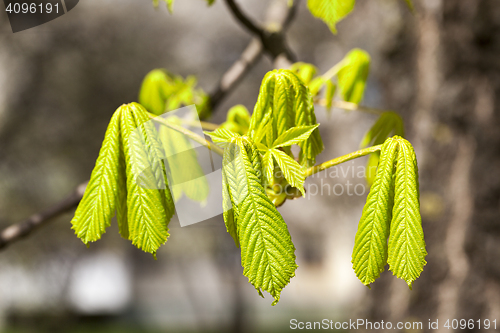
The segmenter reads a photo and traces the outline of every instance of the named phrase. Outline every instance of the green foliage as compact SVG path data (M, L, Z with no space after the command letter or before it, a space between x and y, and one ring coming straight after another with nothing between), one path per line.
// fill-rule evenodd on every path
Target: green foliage
M227 142L231 141L232 138L235 138L240 136L239 134L231 131L231 130L220 127L216 130L212 132L209 132L205 131L204 133L210 137L214 141L212 142L216 143L223 148L227 147Z
M150 112L156 115L160 115L168 111L174 110L184 106L195 104L199 113L200 117L204 117L208 116L210 112L209 103L209 97L200 89L196 89L197 80L192 76L188 76L185 80L180 76L171 74L167 71L162 69L155 69L148 73L144 79L139 94L139 103L145 107Z
M381 114L379 118L371 128L366 133L361 142L360 147L363 148L372 145L377 145L381 144L389 137L395 135L403 137L405 136L403 120L397 113L388 111ZM367 164L366 178L369 185L373 183L375 175L375 171L379 162L380 153L377 152L370 155Z
M324 106L330 111L338 86L341 99L358 105L362 101L370 66L370 56L363 50L353 49L338 63L323 75L315 77L318 69L312 64L296 63L288 70L273 70L264 77L252 117L244 106L237 105L229 110L226 121L214 132L205 132L221 149L211 149L223 155L222 182L222 196L223 216L227 231L241 250L242 271L262 297L262 290L269 292L274 299L273 306L279 301L281 292L295 274L297 267L294 247L286 223L276 208L288 199L305 195L304 185L305 177L325 168L368 154L382 147L380 153L371 153L368 163L368 181L372 185L358 226L352 257L354 273L367 287L376 280L387 264L394 275L406 281L410 288L423 270L426 253L419 203L418 171L415 153L410 143L404 139L404 129L401 117L393 112L384 112L363 138L361 147L374 146L324 163L313 168L317 155L324 149L314 111L313 99L325 88ZM209 192L209 186L192 145L180 128L181 118L169 116L158 132L150 120L151 114L160 115L183 106L195 104L202 118L210 113L208 95L196 87L196 79L190 76L185 79L161 69L154 69L144 78L139 95L139 102L121 106L112 117L87 188L71 222L76 235L86 244L101 239L116 212L120 234L139 248L156 256L156 251L168 239L168 224L175 211L174 202L184 195L195 201L206 202ZM307 0L312 15L321 19L336 33L336 24L352 11L356 0ZM152 0L155 7L164 1L172 13L174 0ZM300 156L293 156L292 145L300 146ZM203 145L203 138L190 137ZM405 0L409 7L413 10L413 1ZM206 0L210 7L216 0ZM378 171L370 173L372 167Z
M275 148L271 148L270 151L277 163L282 172L284 177L292 187L298 188L304 197L305 193L303 185L305 180L304 172L300 165L292 158L284 152L280 150Z
M397 141L393 140L387 140L383 146L381 151L382 157L374 183L371 188L357 230L353 252L353 268L357 276L363 284L368 285L376 280L383 271L387 260L387 239L389 235L389 225L391 218L393 203L393 178L394 160L396 155Z
M315 67L299 63L293 70L274 70L264 77L253 115L243 106L237 105L229 110L226 122L213 132L204 132L223 149L222 190L223 217L227 230L241 250L243 272L262 296L262 290L269 292L274 298L273 306L279 301L281 292L296 272L295 249L285 222L276 208L288 199L305 195L304 184L306 169L314 163L323 146L315 116L311 93L304 83L326 85L326 106L331 105L337 87L328 77L314 78ZM182 134L173 129L182 123L176 116L169 116L158 132L150 120L151 116L141 104L132 103L121 107L113 115L87 189L72 221L74 232L86 244L101 238L116 210L120 234L139 248L155 255L157 250L168 238L168 224L174 212L174 201L184 195L200 203L207 199L209 187L190 141ZM419 210L418 173L415 154L409 142L402 138L404 130L401 118L393 112L384 112L363 139L361 146L382 144L380 158L375 154L378 167L356 234L352 263L357 277L368 286L377 279L387 263L393 274L405 280L410 287L424 269L426 252ZM360 50L354 50L329 72L336 74L344 98L359 102L363 93L369 61ZM152 111L159 114L188 100L174 92L172 77L163 71L157 70L148 74L141 90L141 97ZM293 144L302 148L297 158L292 152ZM173 197L167 187L170 180L173 190ZM164 160L168 161L168 177Z
M120 145L120 112L113 115L105 135L103 143L89 182L87 186L83 197L75 213L74 217L71 221L76 234L85 244L98 240L110 224L110 220L114 216L119 193L124 191L124 185L116 186L120 178L120 174L124 173L123 165L120 164L120 150L122 149Z
M416 156L412 146L409 142L399 137L398 154L396 163L395 182L395 198L388 245L389 251L388 260L389 268L394 275L406 281L411 290L413 281L417 279L422 271L426 263L425 258L427 254L425 244L420 213L418 177L418 170Z
M323 20L329 27L331 31L335 34L337 33L336 24L340 21L351 12L355 4L355 0L334 0L336 1L328 0L308 0L308 7L312 15Z
M202 169L198 161L198 156L191 143L185 135L177 132L165 126L161 126L159 130L160 139L168 161L170 176L172 183L172 194L176 203L184 193L191 200L199 202L205 202L209 194L209 185ZM175 116L171 116L164 120L175 125L180 126L181 122L179 118Z
M413 281L418 278L425 264L425 256L427 255L421 221L419 204L418 171L415 153L410 143L398 136L386 140L382 147L379 165L375 179L368 196L358 228L352 257L353 267L358 278L366 285L376 281L387 262L394 275L405 280L411 289ZM388 246L386 240L389 236Z
M288 147L292 145L298 145L302 142L308 139L311 135L319 126L319 124L308 126L301 126L293 127L289 129L285 132L280 135L273 143L271 147L276 148Z
M268 292L274 297L273 306L279 301L281 291L295 274L296 265L295 260L295 248L292 242L285 222L267 195L263 185L264 184L260 154L250 137L231 137L229 144L224 151L223 166L223 191L225 211L224 218L228 232L235 238L235 242L241 246L241 257L244 274L254 286L262 297L261 289ZM228 211L228 199L231 200L232 209Z
M168 224L174 212L174 207L170 192L166 186L167 181L163 161L165 155L156 131L149 119L147 112L142 106L136 103L133 103L119 107L112 118L105 135L105 139L85 193L75 213L72 224L76 234L85 244L100 239L116 210L120 233L125 238L131 240L134 245L141 249L154 255L158 249L168 238Z
M332 82L329 80L327 81L326 81L325 104L325 108L326 106L328 112L331 112L331 110L333 103L334 98L337 86Z
M342 61L343 66L341 68L337 73L338 83L343 100L354 103L359 104L363 96L367 79L369 73L370 61L370 56L364 51L360 49L352 49L345 57Z
M227 114L227 118L225 122L221 124L221 128L227 129L233 132L237 133L241 135L245 135L248 131L250 123L250 114L246 107L242 105L236 105L229 110Z
M265 144L269 147L278 137L289 129L296 126L308 126L317 124L314 112L314 107L311 95L308 89L298 77L291 70L275 70L268 73L264 78L261 86L259 96L250 123L249 133L251 138L258 144ZM308 139L299 144L301 149L299 159L299 163L304 166L310 166L314 164L316 156L324 149L319 131L315 129Z

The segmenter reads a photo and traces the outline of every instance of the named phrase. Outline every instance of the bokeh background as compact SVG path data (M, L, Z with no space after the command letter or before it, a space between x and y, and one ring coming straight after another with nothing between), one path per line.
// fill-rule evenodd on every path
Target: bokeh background
M370 52L372 65L363 105L400 112L405 121L408 139L414 144L419 162L423 225L429 254L424 271L411 292L404 282L385 271L370 291L357 280L350 263L354 237L366 195L329 194L286 202L279 210L287 223L297 250L298 273L284 290L279 304L271 308L271 297L260 298L242 274L238 250L225 230L222 217L183 228L175 218L170 224L171 236L154 259L120 238L114 224L100 241L87 248L70 230L71 211L0 252L0 332L286 332L293 317L300 321L364 319L375 321L422 321L426 332L428 320L465 319L500 319L500 2L496 0L417 0L414 14L401 0L358 0L354 12L338 25L338 35L333 35L324 23L311 17L303 0L296 19L290 29L287 39L300 60L313 63L324 73L355 46ZM177 0L171 16L163 4L156 11L149 0L85 0L65 16L36 28L12 34L2 4L0 16L0 227L7 227L59 201L90 176L109 118L120 104L136 101L141 81L150 70L160 67L184 76L196 75L200 86L210 93L216 86L222 74L236 60L252 37L237 24L221 0L208 9L202 0ZM373 115L334 109L330 115L321 107L315 108L326 149L319 157L320 162L357 150L362 136L376 119ZM211 121L221 123L231 105L242 104L253 110L262 76L273 67L271 60L264 56L216 111ZM365 180L349 171L367 162L363 158L342 167L346 176L308 179L309 184L365 184ZM241 0L243 9L262 22L269 0Z

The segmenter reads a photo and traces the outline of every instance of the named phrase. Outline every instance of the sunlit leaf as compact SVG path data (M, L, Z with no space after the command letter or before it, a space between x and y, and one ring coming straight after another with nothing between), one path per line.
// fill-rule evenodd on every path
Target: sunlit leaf
M329 27L331 31L335 34L337 33L336 24L351 12L355 4L355 0L308 0L307 4L310 11L312 15L323 20Z
M342 98L346 101L358 104L362 100L370 67L370 56L364 51L360 49L354 49L348 53L342 61L343 66L337 74L338 79L338 83L341 93Z

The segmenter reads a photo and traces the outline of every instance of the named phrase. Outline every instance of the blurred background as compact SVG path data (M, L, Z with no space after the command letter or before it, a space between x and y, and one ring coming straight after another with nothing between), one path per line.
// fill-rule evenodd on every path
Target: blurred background
M428 320L471 319L500 319L500 2L496 0L417 0L413 15L402 0L358 0L354 11L338 25L338 35L333 35L325 24L311 16L303 0L287 38L299 60L316 64L322 74L354 47L365 49L372 56L372 65L363 105L399 112L404 119L408 138L414 145L419 163L423 224L428 252L428 264L410 292L405 282L385 271L369 290L357 280L350 263L354 237L367 192L363 196L330 193L287 202L279 209L286 221L296 248L298 270L275 307L269 295L263 300L242 274L239 252L226 230L221 216L182 229L175 217L170 224L171 236L158 253L158 261L119 237L116 224L109 228L103 239L87 248L70 230L71 211L0 252L0 332L288 332L292 317L300 321L366 319L374 321L422 321L426 332ZM149 0L85 0L69 13L39 27L12 34L5 11L0 14L0 228L4 228L46 208L68 195L76 186L90 177L110 116L121 104L136 101L142 78L153 68L165 68L178 75L196 75L200 86L208 92L214 90L221 76L238 57L252 37L237 24L221 0L208 9L203 0L177 0L171 16L162 3L156 11ZM317 158L321 162L357 150L362 137L377 118L372 115L335 109L330 115L321 107L315 108L326 150ZM221 123L231 105L244 104L252 111L262 77L272 68L272 62L264 56L216 111L211 121ZM345 175L307 179L308 185L365 184L365 180L348 170L366 164L365 158L343 166ZM262 22L269 0L239 1L246 12Z

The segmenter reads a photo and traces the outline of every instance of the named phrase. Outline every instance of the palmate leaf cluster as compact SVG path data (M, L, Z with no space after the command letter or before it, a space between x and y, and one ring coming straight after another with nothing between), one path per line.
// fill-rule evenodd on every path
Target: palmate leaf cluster
M370 68L370 56L363 50L353 49L343 59L324 75L318 75L314 64L296 63L289 70L273 70L264 77L252 115L243 105L237 105L229 110L226 121L214 132L204 132L223 149L222 188L222 204L224 221L227 231L240 249L243 273L262 297L264 290L274 298L273 306L280 300L281 292L295 274L297 268L294 245L286 223L276 208L288 200L305 195L304 181L324 148L314 110L320 91L324 91L324 106L331 110L336 94L345 102L358 104L362 101ZM114 114L107 129L101 150L83 198L71 223L76 234L86 244L100 239L116 212L120 234L139 248L154 255L169 236L168 224L175 210L174 203L183 195L195 201L205 202L209 194L208 184L191 143L183 131L172 131L162 126L158 132L149 120L154 115L160 115L183 106L195 104L201 117L210 115L209 96L197 87L195 77L183 78L161 69L155 69L144 78L139 95L139 102L121 106ZM426 253L419 207L418 171L415 153L410 143L405 140L402 119L394 112L385 112L366 134L361 143L362 148L372 145L368 165L367 180L372 184L356 235L352 258L354 273L367 287L377 279L387 263L394 275L405 280L410 287L424 269ZM308 0L307 5L313 15L323 20L335 34L337 23L352 11L356 0ZM183 119L172 116L166 120L170 126L181 127ZM164 1L171 13L175 0L152 0L155 6ZM169 179L191 180L172 184ZM378 145L382 145L380 153L375 152ZM215 0L206 0L209 6ZM405 0L411 8L411 0Z
M295 248L293 244L285 222L273 203L266 194L262 168L262 159L253 141L248 137L232 136L224 151L223 167L224 217L227 229L241 248L241 260L245 275L262 296L262 290L269 292L275 300L273 305L279 301L281 291L295 274L297 266L295 259Z
M367 286L377 279L387 263L394 275L406 281L410 288L423 270L426 255L425 244L420 213L417 163L414 151L410 143L397 135L386 140L381 149L380 160L374 182L371 188L358 226L352 258L353 268L358 278Z
M273 305L279 301L281 291L295 274L295 248L291 240L286 224L277 209L276 197L286 198L289 189L292 188L304 195L304 166L312 163L323 147L317 127L311 96L307 88L297 76L287 69L268 73L263 81L257 103L249 124L248 131L244 131L240 125L246 124L246 110L241 107L231 110L225 125L213 132L206 132L214 142L224 147L223 166L223 215L227 230L241 249L241 257L244 274L262 296L262 291L268 291L274 299ZM291 152L291 145L298 145L305 152L296 157ZM240 133L233 132L229 128L241 129ZM239 115L241 120L237 121L235 115ZM276 171L280 171L281 176L276 176Z

